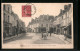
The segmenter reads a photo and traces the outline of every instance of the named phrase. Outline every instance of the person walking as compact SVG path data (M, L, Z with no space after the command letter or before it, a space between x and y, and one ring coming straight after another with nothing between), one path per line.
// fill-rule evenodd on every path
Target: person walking
M49 31L50 35L50 37L53 31L53 29L51 27Z

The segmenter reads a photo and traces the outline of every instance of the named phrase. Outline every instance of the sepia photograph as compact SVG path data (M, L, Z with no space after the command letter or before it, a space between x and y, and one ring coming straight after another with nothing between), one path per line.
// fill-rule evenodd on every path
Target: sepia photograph
M1 27L2 35L2 49L73 49L74 47L73 42L74 44L73 38L74 40L73 29L74 29L73 26L73 3L2 3L1 8L2 8L1 15L2 15L1 17L1 21L2 29Z

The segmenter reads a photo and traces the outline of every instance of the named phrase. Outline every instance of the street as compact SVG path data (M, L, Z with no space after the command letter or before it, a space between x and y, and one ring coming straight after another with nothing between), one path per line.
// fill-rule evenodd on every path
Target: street
M26 34L18 38L16 38L16 40L5 43L3 44L16 44L14 43L19 44L19 43L24 44L65 44L65 42L60 39L53 34L52 35L50 38L49 34L46 40L45 40L41 38L41 34L39 33L26 33Z

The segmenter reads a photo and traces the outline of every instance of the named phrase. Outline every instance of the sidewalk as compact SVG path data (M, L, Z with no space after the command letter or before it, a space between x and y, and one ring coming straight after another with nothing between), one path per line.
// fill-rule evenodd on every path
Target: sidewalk
M66 43L66 44L70 44L71 43L71 39L67 38L67 40L66 41L64 35L58 34L60 35L54 34L54 36L58 37L60 39Z
M18 37L17 35L10 37L5 38L7 39L3 39L3 43L5 43L9 40L15 39L21 37L23 34L18 34ZM25 35L26 34L24 34L24 35Z

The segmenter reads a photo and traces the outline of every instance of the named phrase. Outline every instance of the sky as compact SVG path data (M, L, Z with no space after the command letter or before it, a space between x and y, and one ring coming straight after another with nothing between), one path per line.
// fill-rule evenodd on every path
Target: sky
M36 17L40 17L39 16L44 14L45 15L49 14L48 15L56 16L60 13L60 9L63 9L64 11L64 5L73 4L71 3L32 3L36 8L36 12L33 16L32 14L31 17L22 17L22 6L28 4L26 3L4 3L7 4L11 4L13 12L17 14L22 21L24 22L26 27L27 27L28 23L30 22L32 18L35 19ZM31 9L34 9L32 6Z

